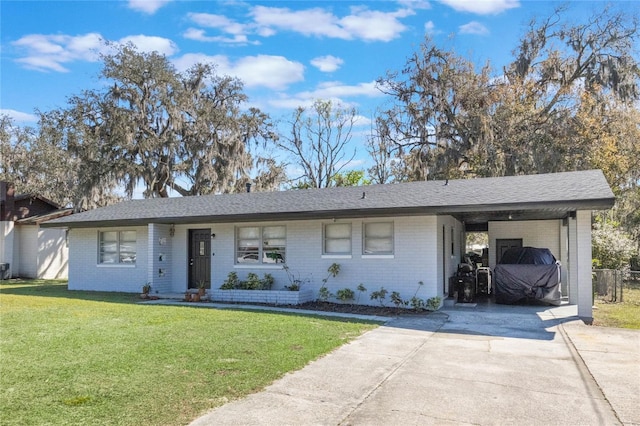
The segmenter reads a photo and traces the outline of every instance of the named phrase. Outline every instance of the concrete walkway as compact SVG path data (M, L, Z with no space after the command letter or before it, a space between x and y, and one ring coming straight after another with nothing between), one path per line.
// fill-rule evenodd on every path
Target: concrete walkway
M640 424L640 332L587 326L577 319L575 306L554 307L501 307L449 308L427 316L397 318L275 382L263 391L224 405L194 421L191 425L333 425L446 424L589 425Z

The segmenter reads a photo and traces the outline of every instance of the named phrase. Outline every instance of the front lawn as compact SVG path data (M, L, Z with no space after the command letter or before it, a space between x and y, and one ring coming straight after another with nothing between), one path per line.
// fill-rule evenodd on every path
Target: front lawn
M67 291L65 282L27 281L0 281L0 425L70 424L165 425L185 424L207 411L228 401L258 391L287 372L299 369L309 362L376 326L362 322L284 314L138 304L137 296L124 294Z

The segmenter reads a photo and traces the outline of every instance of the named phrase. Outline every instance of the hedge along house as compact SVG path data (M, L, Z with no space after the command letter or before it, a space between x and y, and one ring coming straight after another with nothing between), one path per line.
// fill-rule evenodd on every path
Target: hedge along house
M518 239L523 245L549 248L567 271L569 303L578 305L578 315L589 320L592 314L591 266L591 210L608 209L614 204L614 195L600 170L507 177L300 190L280 192L246 193L130 201L47 222L46 227L64 227L69 229L70 251L69 289L138 292L144 283L150 282L154 293L179 293L205 282L208 288L218 289L231 271L244 279L249 272L274 275L276 289L289 284L284 264L297 275L310 280L305 285L316 295L331 263L341 264L341 273L326 284L332 293L344 288L355 290L360 282L371 292L383 287L390 292L398 291L403 299L410 299L421 285L417 296L425 298L448 295L449 277L455 273L464 253L465 231L487 230L490 242L489 263L495 265L500 244ZM374 303L365 295L360 302Z

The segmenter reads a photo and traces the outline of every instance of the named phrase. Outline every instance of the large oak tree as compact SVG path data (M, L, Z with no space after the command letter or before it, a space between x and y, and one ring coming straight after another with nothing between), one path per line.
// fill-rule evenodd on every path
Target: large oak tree
M581 114L594 113L603 118L621 114L624 109L633 108L639 96L637 47L637 22L623 13L607 10L592 17L584 23L565 22L562 8L540 22L535 19L515 50L513 62L500 71L494 70L489 63L479 69L469 60L450 50L441 49L428 38L408 61L402 72L392 72L379 80L379 86L396 100L395 105L381 115L386 131L380 136L389 141L404 164L401 180L471 176L511 175L581 169L595 166L592 155L594 138L584 138L584 121L579 119ZM599 134L618 132L623 129L612 130L608 119L598 120L588 126L599 125Z
M217 75L212 64L197 64L185 72L179 72L166 57L156 52L148 53L139 52L131 45L113 46L113 53L103 56L103 68L100 74L101 86L70 97L66 107L46 112L38 112L39 122L37 128L19 127L6 117L2 117L2 178L15 182L20 191L46 195L64 205L72 205L78 210L96 207L117 201L116 190L130 198L141 185L144 197L168 197L171 189L182 196L241 191L247 181L254 180L256 190L275 190L285 180L284 168L272 159L258 154L267 151L256 149L277 138L267 115L255 108L247 108L242 82L235 78Z

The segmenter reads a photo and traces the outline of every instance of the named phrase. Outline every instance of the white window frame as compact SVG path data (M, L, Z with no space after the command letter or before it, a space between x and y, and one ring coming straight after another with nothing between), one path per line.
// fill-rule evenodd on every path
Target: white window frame
M351 258L352 256L353 245L352 238L352 223L339 222L337 223L333 223L327 223L323 224L322 235L322 258ZM349 250L340 252L336 251L328 251L327 248L330 241L339 241L337 240L348 241ZM331 226L337 226L348 227L348 237L329 237L328 235L329 233L327 228L333 227Z
M137 261L137 230L104 230L102 231L98 231L98 265L105 266L135 266ZM116 233L116 240L110 242L115 243L115 250L107 252L103 249L104 236L108 233ZM117 261L112 263L106 262L104 260L104 254L109 253L116 256ZM123 261L123 253L127 253L134 256L134 260L130 262ZM127 251L123 250L123 244L132 244L132 250ZM133 239L124 239L124 233L133 233Z
M285 225L264 225L262 226L236 226L235 231L235 250L234 263L236 267L274 266L278 266L279 267L285 263L286 259L287 234ZM265 261L265 259L270 259L268 255L269 246L265 244L267 239L264 231L270 228L282 228L284 231L284 235L280 238L271 238L275 240L283 240L284 244L275 246L280 259L276 258L271 261ZM241 253L239 244L241 240L251 240L253 239L257 240L257 258L255 262L241 262L238 260ZM254 238L240 238L241 229L248 229L250 228L254 228L258 230L258 237Z
M395 229L393 221L380 221L378 222L367 222L363 223L362 232L362 254L363 258L393 258L395 253L395 246L394 242L395 236ZM367 226L381 224L390 225L390 235L382 237L378 236L367 236ZM367 240L388 240L391 248L389 251L373 251L367 252Z

